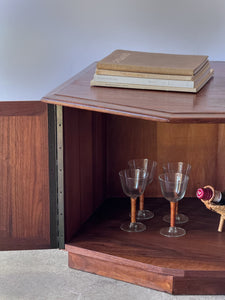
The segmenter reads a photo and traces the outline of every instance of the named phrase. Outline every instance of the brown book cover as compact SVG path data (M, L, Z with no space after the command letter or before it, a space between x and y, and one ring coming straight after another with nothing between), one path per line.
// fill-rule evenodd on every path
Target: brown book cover
M162 74L185 75L190 75L192 76L198 72L208 61L208 56L202 55L187 55L177 54L155 53L144 52L124 50L116 50L101 60L97 64L97 69L118 70L116 71L134 72L151 73Z
M114 70L100 69L96 68L95 74L99 75L118 76L124 77L123 76L129 77L144 78L160 79L159 80L163 79L164 80L178 80L182 81L185 80L190 81L194 81L199 78L206 73L210 71L210 63L208 62L194 75L181 75L161 74L150 73L132 72L120 71Z

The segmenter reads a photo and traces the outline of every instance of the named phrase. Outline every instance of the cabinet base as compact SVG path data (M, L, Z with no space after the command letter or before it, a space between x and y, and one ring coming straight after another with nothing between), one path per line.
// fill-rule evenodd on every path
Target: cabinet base
M185 199L180 203L179 208L182 212L189 216L190 221L182 226L188 232L184 237L176 238L167 238L160 235L158 230L166 224L162 220L163 215L167 213L169 209L169 204L163 199L150 199L146 201L146 206L155 213L155 217L145 222L147 230L140 233L127 233L120 230L120 223L128 217L129 202L121 199L107 201L98 212L84 225L82 229L66 247L69 254L69 267L116 279L174 294L193 295L212 295L225 294L225 232L217 233L218 217L215 213L207 211L200 201L199 202L195 199Z

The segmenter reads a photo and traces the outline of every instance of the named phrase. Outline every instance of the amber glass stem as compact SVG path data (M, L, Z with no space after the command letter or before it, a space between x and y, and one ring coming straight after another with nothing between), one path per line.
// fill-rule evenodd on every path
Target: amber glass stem
M140 194L139 201L140 201L139 204L139 210L144 210L144 194L142 194L141 196Z
M170 227L175 227L175 223L176 207L176 202L170 202Z
M177 217L178 213L178 202L176 202L175 205L175 214Z
M136 198L131 198L131 223L136 223Z

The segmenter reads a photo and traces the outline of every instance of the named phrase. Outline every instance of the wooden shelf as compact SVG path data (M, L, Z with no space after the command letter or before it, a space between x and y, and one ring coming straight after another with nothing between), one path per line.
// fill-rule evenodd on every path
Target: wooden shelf
M225 123L225 62L211 62L211 65L214 69L215 75L197 94L177 92L154 91L116 88L102 87L90 87L90 82L95 71L96 65L95 63L90 66L53 91L41 100L53 104L74 107L82 109L126 116L155 121L166 122L186 122L199 123L216 122Z
M128 219L129 203L126 199L113 199L106 201L99 211L87 222L81 230L66 247L69 254L69 266L74 268L152 288L174 294L225 294L225 245L224 241L225 233L216 232L220 216L215 213L208 211L200 201L194 198L185 198L179 204L180 212L187 214L190 219L188 223L181 225L187 232L186 236L179 238L168 238L160 235L159 230L169 225L162 220L163 215L169 213L169 203L164 199L152 199L146 200L147 207L155 213L155 217L145 222L147 230L141 233L127 233L120 230L120 223Z

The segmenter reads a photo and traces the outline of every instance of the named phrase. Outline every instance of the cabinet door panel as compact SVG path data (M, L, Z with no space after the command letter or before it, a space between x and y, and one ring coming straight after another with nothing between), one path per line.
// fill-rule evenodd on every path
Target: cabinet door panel
M50 247L49 186L48 163L48 126L47 105L40 102L11 102L7 103L0 103L0 171L0 250L13 249L43 248Z

